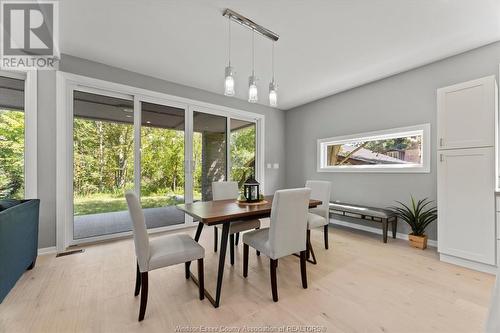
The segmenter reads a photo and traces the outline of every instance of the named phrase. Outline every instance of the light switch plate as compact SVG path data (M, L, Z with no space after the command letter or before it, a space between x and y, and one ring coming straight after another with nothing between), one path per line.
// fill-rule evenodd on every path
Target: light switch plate
M274 163L273 166L274 169L279 169L279 163Z
M271 169L272 168L272 164L271 163L267 163L267 169Z

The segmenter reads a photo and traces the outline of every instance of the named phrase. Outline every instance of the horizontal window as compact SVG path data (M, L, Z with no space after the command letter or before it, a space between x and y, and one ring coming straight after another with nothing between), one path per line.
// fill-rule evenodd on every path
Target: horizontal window
M409 127L392 129L380 131L323 139L318 140L318 171L325 172L430 172L430 124Z

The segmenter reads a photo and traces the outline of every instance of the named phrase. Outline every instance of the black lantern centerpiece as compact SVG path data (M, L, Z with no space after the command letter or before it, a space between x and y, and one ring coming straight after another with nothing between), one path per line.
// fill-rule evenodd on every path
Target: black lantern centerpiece
M251 176L245 181L244 186L244 196L247 202L258 202L260 199L260 193L259 188L260 184L254 179L254 176Z

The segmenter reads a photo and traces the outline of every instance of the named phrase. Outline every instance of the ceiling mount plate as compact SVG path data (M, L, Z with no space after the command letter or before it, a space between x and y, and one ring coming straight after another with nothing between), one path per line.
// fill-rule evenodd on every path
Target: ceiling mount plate
M278 41L279 35L268 29L256 23L242 15L230 9L225 9L223 12L223 16L227 17L233 21L258 33L265 37L269 38L273 41Z

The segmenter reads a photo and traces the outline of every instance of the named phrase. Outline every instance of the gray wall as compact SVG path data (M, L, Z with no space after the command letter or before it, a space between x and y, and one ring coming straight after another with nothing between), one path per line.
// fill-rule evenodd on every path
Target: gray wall
M436 89L445 86L489 75L498 75L500 59L500 43L495 43L456 56L328 97L293 109L286 112L286 187L303 186L306 179L330 180L333 185L332 199L384 207L393 205L395 200L408 200L410 193L419 198L427 197L436 200ZM316 139L413 125L422 123L431 123L432 129L431 173L427 174L338 173L316 173ZM436 239L436 224L429 227L428 234L430 239ZM400 224L399 231L405 233L409 228ZM374 226L352 218L348 221Z
M142 88L219 105L240 109L265 115L265 163L279 163L281 169L265 169L265 193L269 194L285 185L284 167L285 163L284 148L284 136L285 112L260 105L250 104L244 101L190 87L184 86L99 63L63 54L60 64L60 70L72 73ZM40 248L55 246L56 242L56 141L56 97L55 72L47 71L39 71L38 82L38 190L41 201L39 243Z

